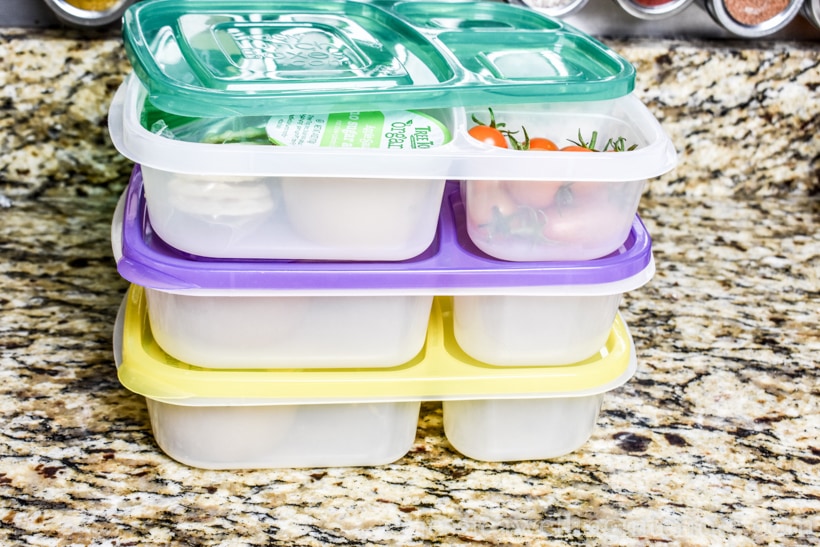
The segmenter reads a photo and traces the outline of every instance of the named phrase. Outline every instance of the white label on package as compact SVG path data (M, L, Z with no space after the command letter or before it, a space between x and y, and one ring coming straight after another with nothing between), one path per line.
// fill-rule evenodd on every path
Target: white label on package
M295 146L357 148L378 148L392 150L426 149L444 144L450 140L450 134L446 127L436 119L421 113L410 111L382 112L373 111L327 114L302 114L271 117L266 126L268 138L274 145Z

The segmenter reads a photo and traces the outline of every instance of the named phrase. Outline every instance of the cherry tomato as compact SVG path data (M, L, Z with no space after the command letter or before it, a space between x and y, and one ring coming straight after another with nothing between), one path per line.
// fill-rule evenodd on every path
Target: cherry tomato
M561 148L561 151L585 152L591 152L595 151L583 146L577 145L570 145Z
M554 207L547 211L547 220L543 229L543 234L548 240L567 244L580 245L593 248L602 244L606 245L612 238L628 231L632 218L612 207L608 207L601 203L576 207Z
M477 125L468 130L468 134L474 138L486 144L502 148L508 148L507 140L502 132L496 128L484 125Z
M505 188L511 197L521 206L525 206L540 209L548 207L554 202L556 194L562 186L562 182L540 181L531 181L511 180L504 183Z
M541 150L556 151L560 148L552 141L545 138L537 137L529 140L529 150Z
M464 197L468 221L473 229L487 226L498 220L515 212L518 206L505 190L501 181L489 180L487 181L472 181L467 183Z

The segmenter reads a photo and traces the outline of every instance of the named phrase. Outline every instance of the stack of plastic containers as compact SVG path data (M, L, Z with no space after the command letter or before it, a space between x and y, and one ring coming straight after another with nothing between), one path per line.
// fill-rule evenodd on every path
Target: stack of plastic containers
M118 321L115 342L120 382L146 398L155 438L166 454L191 465L214 468L373 465L396 461L413 446L421 400L443 401L445 433L452 446L466 456L486 460L545 459L579 448L591 434L604 394L629 380L637 363L628 329L618 314L620 296L645 284L654 274L650 237L636 212L645 181L674 167L675 151L655 119L632 93L635 72L627 62L588 36L533 11L501 3L425 2L148 0L131 7L124 20L125 45L136 73L125 81L113 101L108 122L117 150L138 164L111 225L118 272L132 284ZM504 149L475 139L468 132L479 121L493 119L521 138L584 139L635 144L634 150L612 153Z

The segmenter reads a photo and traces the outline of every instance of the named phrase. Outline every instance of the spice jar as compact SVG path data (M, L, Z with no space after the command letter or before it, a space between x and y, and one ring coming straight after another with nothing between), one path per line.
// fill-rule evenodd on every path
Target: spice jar
M575 13L585 6L588 0L508 0L509 3L522 4L546 15L554 17L565 17Z
M708 12L717 23L732 34L743 37L763 37L774 33L780 30L793 20L801 8L802 0L701 0Z
M125 11L135 0L44 0L45 4L52 10L60 21L75 27L101 27L119 21Z
M692 0L614 0L624 11L637 18L650 20L667 18L679 13L685 9L691 4Z
M816 27L820 30L820 0L805 0L803 4L801 14Z

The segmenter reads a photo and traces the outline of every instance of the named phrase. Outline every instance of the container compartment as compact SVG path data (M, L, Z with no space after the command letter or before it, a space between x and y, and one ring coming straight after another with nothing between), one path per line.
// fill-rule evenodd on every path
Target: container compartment
M157 233L172 246L191 254L213 258L345 260L406 260L422 252L432 242L445 180L422 181L395 179L374 179L287 177L258 177L240 178L202 175L188 176L145 167L144 174L146 198L153 226Z
M269 367L306 368L392 367L400 365L411 359L422 349L433 295L337 296L282 296L240 295L208 296L180 294L148 289L146 293L152 330L157 341L168 353L178 359L211 368L265 368Z
M615 293L592 296L577 296L463 295L454 297L454 335L460 346L475 359L498 366L562 365L580 361L599 351L607 337L623 293Z
M663 155L662 148L665 138L654 130L657 123L644 106L629 98L593 103L574 103L492 108L496 122L505 124L505 130L514 131L514 139L524 143L524 130L529 138L547 138L561 148L594 141L597 152L538 150L497 150L476 140L477 145L506 158L540 163L540 167L520 165L518 171L496 178L465 178L462 189L467 215L467 226L470 237L481 250L499 259L517 261L588 260L605 256L620 246L630 229L631 220L636 213L647 178L645 168ZM468 116L489 124L489 108L468 110ZM625 151L601 152L616 146Z
M146 399L146 403L155 439L162 450L176 460L194 467L218 469L366 466L388 464L402 457L411 448L415 438L420 402L230 406L186 406Z
M443 402L443 415L445 435L454 448L465 456L482 461L511 461L552 459L575 451L584 445L592 435L605 395L601 393L587 396L522 399L496 399Z
M161 112L146 102L144 89L136 78L129 78L113 109L122 113L112 125L112 138L133 158L141 158L147 204L155 231L172 246L191 254L214 258L338 260L405 260L422 252L432 242L444 187L447 159L436 155L417 156L425 147L445 146L454 131L454 112L447 110L378 114L351 113L327 116L245 117L226 119L201 119L176 116ZM341 155L332 175L309 176L312 164L322 163L325 150L330 156ZM392 163L391 176L378 176L366 168L377 163ZM271 165L251 173L242 172L270 154ZM347 146L375 155L374 161L358 160ZM404 179L402 165L410 161L416 164L416 176ZM276 162L277 154L289 157L296 148L306 155L289 162ZM321 135L320 128L328 135L325 141L308 142L311 136ZM400 135L400 144L387 143L387 136ZM288 141L278 146L272 144L273 137ZM370 149L378 143L389 148ZM267 129L278 120L279 127Z

